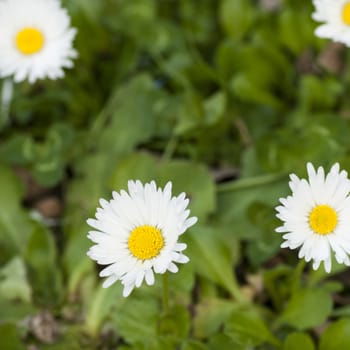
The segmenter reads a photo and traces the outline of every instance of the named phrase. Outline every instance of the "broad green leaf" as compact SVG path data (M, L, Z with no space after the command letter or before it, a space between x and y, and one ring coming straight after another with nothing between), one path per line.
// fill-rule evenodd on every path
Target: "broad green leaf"
M171 286L171 290L176 293L178 298L180 297L185 298L189 303L191 299L189 294L190 294L195 284L195 270L192 264L189 263L184 265L178 265L179 269L178 273L169 275L169 282ZM186 254L186 249L183 253Z
M154 134L156 130L156 116L155 105L159 97L162 93L157 89L156 84L149 75L145 74L134 78L127 84L121 87L117 90L113 99L108 107L111 119L108 126L99 137L98 142L100 149L105 152L120 154L127 154L137 145L150 139Z
M5 266L0 269L0 296L9 300L20 300L24 302L31 302L31 289L27 279L26 272L26 268L23 259L17 256L10 260Z
M254 17L254 8L250 0L225 0L221 2L220 13L220 21L222 26L227 33L227 34L236 39L241 39L246 33L252 24Z
M15 323L20 322L30 315L31 315L37 312L36 307L31 303L20 302L17 300L10 300L1 296L0 299L0 311L1 309L0 318L0 323L11 322Z
M275 209L270 205L259 202L253 202L248 208L247 213L250 221L260 230L260 234L258 238L249 242L247 249L247 254L250 261L253 266L259 266L269 258L276 254L280 250L280 246L282 239L281 235L275 234L275 228L281 224L275 215Z
M252 78L250 74L245 73L241 73L234 77L231 83L232 92L239 98L243 101L254 103L267 105L272 107L276 109L281 109L282 107L280 100L269 91L258 85L256 81Z
M30 234L33 228L33 224L30 219L28 214L21 208L21 202L23 194L23 186L20 181L9 168L1 164L0 165L0 208L0 262L4 262L13 255L21 253L24 251Z
M280 322L288 324L299 330L315 327L320 325L326 321L332 310L332 299L330 293L321 288L311 288L307 289L300 289L293 295L287 304L285 309L280 317Z
M296 54L300 53L308 46L316 41L315 36L313 32L313 23L309 19L309 11L304 9L295 8L295 9L286 8L281 14L278 18L279 24L277 31L278 36L280 39L282 44L292 51Z
M44 306L53 306L57 305L61 302L62 294L62 277L60 268L57 262L57 253L55 244L52 233L43 227L37 225L28 242L25 253L25 258L28 269L28 277L33 290L33 300Z
M228 335L221 333L217 333L219 334L216 334L210 338L208 344L208 348L211 350L219 350L217 349L224 350L247 350L247 346L242 344L236 339Z
M146 153L135 153L121 160L115 169L111 177L110 186L111 189L118 191L127 187L128 180L139 180L143 182L143 183L152 181L156 178L157 170L159 162L155 158L151 156Z
M320 79L313 75L304 75L300 83L300 87L299 92L300 96L299 98L300 108L305 111L320 110L332 108L337 102L342 92L342 84L338 80L329 78L327 79Z
M205 299L200 303L196 305L196 310L194 320L193 319L194 335L198 338L207 338L211 336L219 330L223 323L227 320L234 309L236 305L230 301L222 299L213 298L211 299Z
M329 327L325 330L321 336L319 347L319 350L335 350L346 349L350 348L350 319L345 318L337 321L329 325Z
M206 345L200 342L192 340L188 340L190 341L186 341L181 348L181 350L206 350L209 348Z
M86 254L89 248L93 243L87 239L87 234L90 228L85 222L89 217L93 217L97 207L99 206L98 200L103 197L107 199L111 198L111 192L108 191L107 180L111 169L114 169L116 158L107 154L98 153L92 156L86 157L76 164L77 178L68 184L65 205L63 230L67 241L63 255L63 265L68 277L69 292L74 292L78 286L79 282L87 273L91 272L94 265Z
M271 332L265 323L257 312L248 310L233 311L233 312L228 320L225 325L225 333L231 336L235 340L239 340L240 343L245 345L254 346L262 344L266 342L275 345L279 345L279 341Z
M119 304L118 306L111 316L114 325L117 327L118 331L128 343L147 343L158 335L158 330L159 310L157 301L153 298L148 297L138 298L132 296L123 300L124 302Z
M233 276L233 267L237 256L233 256L233 252L232 248L228 247L222 236L215 227L198 225L198 224L191 229L191 233L187 236L186 240L188 243L188 254L198 273L223 287L235 297L240 298L238 287Z
M34 156L33 151L34 144L33 140L30 136L18 133L18 134L1 143L0 146L0 159L15 165L24 165L28 164L32 161Z
M315 346L312 339L308 334L304 333L292 333L287 336L287 337L283 346L283 350L315 350Z
M276 174L268 174L239 179L230 183L224 183L218 187L219 192L217 216L222 224L230 227L233 236L237 238L256 239L260 239L261 234L261 230L258 226L254 224L249 216L249 208L258 202L269 206L278 204L278 198L287 191L287 186L286 176L282 173ZM271 235L279 235L274 232L271 232Z
M183 305L179 304L173 306L170 310L168 314L162 315L159 320L158 333L165 336L170 335L174 337L182 339L186 339L190 330L190 316L188 310Z
M25 350L26 348L22 342L19 335L16 325L9 323L3 323L5 324L0 324L0 348L5 350Z
M160 164L158 175L161 183L165 184L168 180L173 182L173 194L184 192L191 199L190 202L189 207L191 211L191 215L197 216L199 220L214 211L216 207L215 188L214 182L207 168L201 164L188 161L173 160L175 161L165 162Z
M124 298L122 296L122 287L121 283L116 283L108 288L102 288L102 283L100 279L94 293L90 296L91 300L88 306L85 321L85 328L88 333L93 336L97 336L105 320L111 317L112 314L116 312L116 307L124 302Z
M224 115L226 104L226 95L222 92L221 91L213 95L204 102L204 110L206 123L209 125L212 125L216 123L222 118L224 117Z
M280 310L284 307L285 301L289 298L293 282L293 274L295 270L290 266L280 264L274 268L264 271L263 275L264 283L265 288L276 309Z

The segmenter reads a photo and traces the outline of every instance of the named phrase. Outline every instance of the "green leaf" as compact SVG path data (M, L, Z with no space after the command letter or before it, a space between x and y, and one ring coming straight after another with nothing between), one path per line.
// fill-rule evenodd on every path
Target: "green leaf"
M8 323L4 323L6 324L0 324L0 348L5 350L25 350L26 348L23 344L20 339L19 333L16 326L14 324Z
M115 158L107 154L98 153L94 155L83 158L76 166L77 178L69 183L67 187L65 202L64 220L65 224L63 228L67 243L63 254L63 264L65 271L68 276L68 288L69 292L75 292L82 278L87 274L92 272L94 264L86 255L87 251L92 244L92 242L86 238L90 227L85 223L87 219L93 216L98 205L98 199L102 197L108 198L111 194L107 189L106 179L111 169L114 169L114 164Z
M205 338L209 337L218 331L222 325L229 317L232 312L235 308L235 304L229 301L222 299L213 298L209 299L205 299L196 305L196 310L194 320L193 319L194 334L196 338Z
M27 280L26 272L26 268L23 259L17 256L8 262L5 266L0 269L0 296L9 300L20 300L24 302L31 302L31 289L29 284Z
M335 350L346 349L350 348L350 319L346 318L347 319L341 319L331 324L323 333L320 340L319 350Z
M222 26L225 30L232 38L237 39L241 39L247 32L252 24L254 17L254 8L252 5L251 1L245 0L223 0L220 9L220 22Z
M17 134L0 144L0 158L6 162L17 165L22 165L29 164L32 160L34 155L33 152L34 143L32 138L30 136L21 134Z
M158 331L160 335L170 335L177 338L183 338L183 339L187 338L191 326L190 321L190 316L188 310L182 305L178 304L173 306L167 314L161 316L159 320L159 324Z
M225 325L225 333L231 336L233 339L238 340L241 344L245 344L251 346L255 346L267 342L274 345L279 345L280 343L278 339L273 335L262 319L258 313L252 310L238 310L233 312L228 320Z
M108 151L109 153L126 154L132 150L137 144L147 141L156 131L155 105L158 99L163 94L157 88L155 83L148 74L142 74L132 79L128 84L120 86L110 104L106 113L110 111L110 122L108 126L99 137L99 146L102 151Z
M231 183L224 183L219 187L218 208L216 215L222 224L230 227L233 237L240 238L253 239L257 240L261 238L261 228L255 225L249 215L249 209L258 202L266 205L270 207L273 202L277 205L281 193L285 193L287 189L286 175L280 173L276 174L261 175L253 177L242 178ZM278 236L275 232L270 232L271 235ZM265 235L269 234L265 232Z
M262 86L256 82L255 75L253 79L251 74L243 73L238 73L233 79L231 83L232 92L243 101L260 104L264 104L272 107L276 109L281 109L282 105L279 99L273 95L270 91Z
M280 310L284 307L285 302L289 297L291 293L291 289L293 284L293 274L295 270L290 266L280 264L274 268L264 271L263 276L264 281L264 285L268 294L272 301L276 309Z
M288 303L280 318L280 322L289 324L299 330L315 327L320 325L326 321L332 310L332 299L330 293L321 288L310 288L306 289L298 290L291 298Z
M216 93L208 98L204 103L204 109L206 124L208 125L212 125L216 123L222 118L224 117L224 115L226 104L226 95L221 91L217 93Z
M309 19L309 14L310 12L308 8L306 9L295 8L295 9L286 8L283 11L279 17L278 15L279 25L277 32L280 39L281 43L296 54L301 53L305 48L309 46L316 41L315 36L313 32L313 23ZM307 3L306 6L310 6Z
M0 308L1 312L0 317L0 323L10 322L17 323L23 321L29 315L31 315L39 311L35 307L32 303L19 302L18 300L13 300L9 301L9 299L0 297Z
M274 255L280 250L281 236L277 234L272 234L279 225L280 223L275 214L275 210L273 207L260 202L254 202L248 207L247 214L251 222L259 229L260 233L258 238L248 243L247 252L248 257L253 266L259 266Z
M119 304L115 311L111 316L113 321L119 332L127 342L132 344L139 342L143 344L148 342L157 336L159 313L158 302L153 298L148 297L136 298L136 294L130 297L123 300L125 301Z
M25 258L28 269L28 275L33 291L33 297L36 302L45 306L53 306L60 303L62 295L62 277L61 272L57 263L57 257L56 246L51 232L50 232L43 227L37 225L28 242L25 253Z
M101 284L102 284L100 279L99 283L94 293L90 296L91 300L87 308L87 312L85 320L85 328L88 333L93 336L97 336L102 326L104 321L112 315L116 310L117 305L121 304L125 301L122 296L122 287L121 283L116 283L108 288L102 288Z
M235 339L228 335L220 333L218 333L211 337L209 340L208 346L210 350L219 350L217 349L224 350L247 350L247 346L243 345L236 340L238 339Z
M299 349L306 350L315 350L315 346L312 339L308 334L304 333L292 333L287 336L287 337L283 346L283 350L301 350Z
M30 219L28 214L21 208L21 202L23 194L23 186L19 180L10 169L0 163L0 208L1 206L0 215L0 263L4 262L13 255L15 255L24 251L30 234L33 228L33 224Z
M181 350L206 350L209 348L206 345L200 342L192 340L188 340L190 341L186 341L184 345L181 348Z
M237 256L234 256L233 251L226 243L216 228L208 226L203 226L196 224L191 230L191 234L187 235L188 249L188 255L195 266L198 273L223 287L235 297L240 298L239 294L238 287L233 277L233 266Z
M300 95L299 99L300 107L305 111L320 110L331 109L337 102L343 90L342 84L335 78L321 79L313 75L304 75L301 80L300 84L299 93Z
M205 217L214 211L216 206L215 187L214 182L207 168L201 164L187 161L173 160L175 161L165 162L160 164L158 176L160 180L160 182L164 184L169 181L173 182L173 194L184 192L191 199L189 207L191 211L191 215L197 216L199 220Z

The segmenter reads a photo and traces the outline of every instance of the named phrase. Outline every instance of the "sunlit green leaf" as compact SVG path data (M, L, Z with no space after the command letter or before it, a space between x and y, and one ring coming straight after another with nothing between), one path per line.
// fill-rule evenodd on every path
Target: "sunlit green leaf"
M31 289L26 276L26 268L23 259L19 257L16 257L11 260L3 267L0 270L0 296L5 298L9 300L20 300L26 302L30 302L31 298Z
M7 323L3 323L5 324L0 324L0 348L2 349L15 350L25 350L26 348L20 339L19 332L17 331L17 327L13 324Z
M292 333L290 334L289 334L285 341L283 348L283 350L298 350L302 349L305 350L314 350L315 348L312 338L309 335L305 333Z
M267 342L275 345L279 345L279 340L273 335L267 326L262 319L256 312L247 310L243 310L241 311L234 311L225 325L225 330L226 334L230 335L234 340L238 341L242 344L249 346L253 346L261 344Z
M329 326L324 332L321 337L320 341L319 350L332 350L345 349L350 347L350 319L340 319Z
M330 314L332 309L332 300L330 294L322 288L311 288L309 289L302 289L297 291L291 298L287 304L285 309L281 316L280 321L291 325L297 329L301 330L321 325L327 318Z

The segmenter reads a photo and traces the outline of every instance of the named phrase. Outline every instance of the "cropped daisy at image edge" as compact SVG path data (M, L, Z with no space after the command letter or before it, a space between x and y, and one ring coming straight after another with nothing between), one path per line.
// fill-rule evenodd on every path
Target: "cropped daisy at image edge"
M318 22L323 22L315 29L315 35L321 38L326 38L338 42L345 44L346 46L350 46L350 0L313 0L315 11L312 15L313 19Z
M293 194L279 200L282 205L276 207L277 216L284 224L275 230L283 235L284 241L280 247L294 249L300 248L298 258L303 258L308 262L313 260L313 269L317 269L323 261L326 272L331 272L332 251L334 252L336 261L341 264L350 265L349 255L350 249L350 199L349 195L350 187L350 181L345 170L340 171L338 162L332 166L328 174L325 174L324 167L318 167L317 172L311 163L307 163L308 179L300 179L295 174L291 174L289 186Z
M103 284L105 288L120 280L124 287L123 296L127 297L135 287L140 287L144 280L147 285L153 285L155 280L154 273L163 274L168 271L175 273L179 270L175 263L187 263L190 259L182 253L187 247L185 243L178 242L179 236L183 234L186 230L197 222L197 217L189 217L190 212L187 208L189 200L184 193L172 197L172 183L168 182L164 189L158 187L154 181L144 184L138 181L128 181L128 191L112 192L113 198L109 201L101 198L100 202L101 208L97 208L96 219L88 219L87 223L95 229L88 234L88 238L96 244L89 249L88 256L101 265L108 265L100 273L100 277L107 277Z
M39 79L55 79L64 77L64 68L72 68L73 64L72 59L77 57L77 53L72 46L76 33L76 29L70 27L70 18L66 10L62 8L59 0L1 0L0 5L0 78L13 76L14 82L20 82L26 80L32 83Z

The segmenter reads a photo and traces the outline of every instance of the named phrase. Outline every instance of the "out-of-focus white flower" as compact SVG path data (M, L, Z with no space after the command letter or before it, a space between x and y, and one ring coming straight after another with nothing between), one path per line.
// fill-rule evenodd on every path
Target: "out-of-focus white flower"
M76 57L77 53L72 46L73 40L76 34L76 29L70 27L70 19L66 10L62 8L59 0L1 0L0 6L0 77L14 76L14 81L19 82L27 79L31 83L44 78L56 79L64 76L63 68L71 68L73 65L72 59Z
M312 17L315 21L324 22L316 29L315 33L318 37L331 39L334 41L343 43L348 46L350 46L350 1L346 0L313 0L315 11L312 15Z

